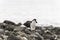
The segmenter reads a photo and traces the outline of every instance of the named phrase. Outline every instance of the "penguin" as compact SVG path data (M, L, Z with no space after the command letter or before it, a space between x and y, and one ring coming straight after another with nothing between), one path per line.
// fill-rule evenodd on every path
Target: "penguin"
M31 30L35 30L37 21L35 20L37 19L33 19L30 25Z
M30 28L30 25L32 21L27 21L22 25L24 25L29 28Z

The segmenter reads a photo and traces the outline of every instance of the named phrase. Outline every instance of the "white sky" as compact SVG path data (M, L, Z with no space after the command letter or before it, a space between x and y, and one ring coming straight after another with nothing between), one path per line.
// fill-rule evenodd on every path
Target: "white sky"
M21 22L23 23L24 22L28 20L32 20L32 19L36 18L39 24L46 24L59 25L60 27L60 0L0 0L0 22L6 20L10 20L16 22L16 23Z

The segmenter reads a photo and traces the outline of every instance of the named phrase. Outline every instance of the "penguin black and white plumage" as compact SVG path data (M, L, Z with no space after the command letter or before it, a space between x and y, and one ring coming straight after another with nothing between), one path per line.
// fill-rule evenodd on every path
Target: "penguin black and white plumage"
M35 30L37 21L35 20L37 19L33 19L30 25L31 30Z
M30 25L32 21L28 21L26 22L22 25L26 25L25 26L30 28Z

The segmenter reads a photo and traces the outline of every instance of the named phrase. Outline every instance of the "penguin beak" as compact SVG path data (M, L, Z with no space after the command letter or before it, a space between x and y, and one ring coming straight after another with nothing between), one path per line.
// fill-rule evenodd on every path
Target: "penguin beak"
M37 24L37 21L36 22Z

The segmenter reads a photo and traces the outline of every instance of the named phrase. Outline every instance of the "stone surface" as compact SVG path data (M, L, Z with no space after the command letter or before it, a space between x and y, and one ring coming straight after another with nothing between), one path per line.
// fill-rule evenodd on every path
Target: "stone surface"
M53 26L48 26L48 27L41 27L41 26L38 27L37 25L35 30L32 31L29 25L30 25L31 21L24 23L25 24L28 25L29 27L26 26L21 24L21 23L16 24L12 22L6 21L6 22L0 23L0 40L60 40L60 27L53 27ZM7 22L7 23L6 23Z

